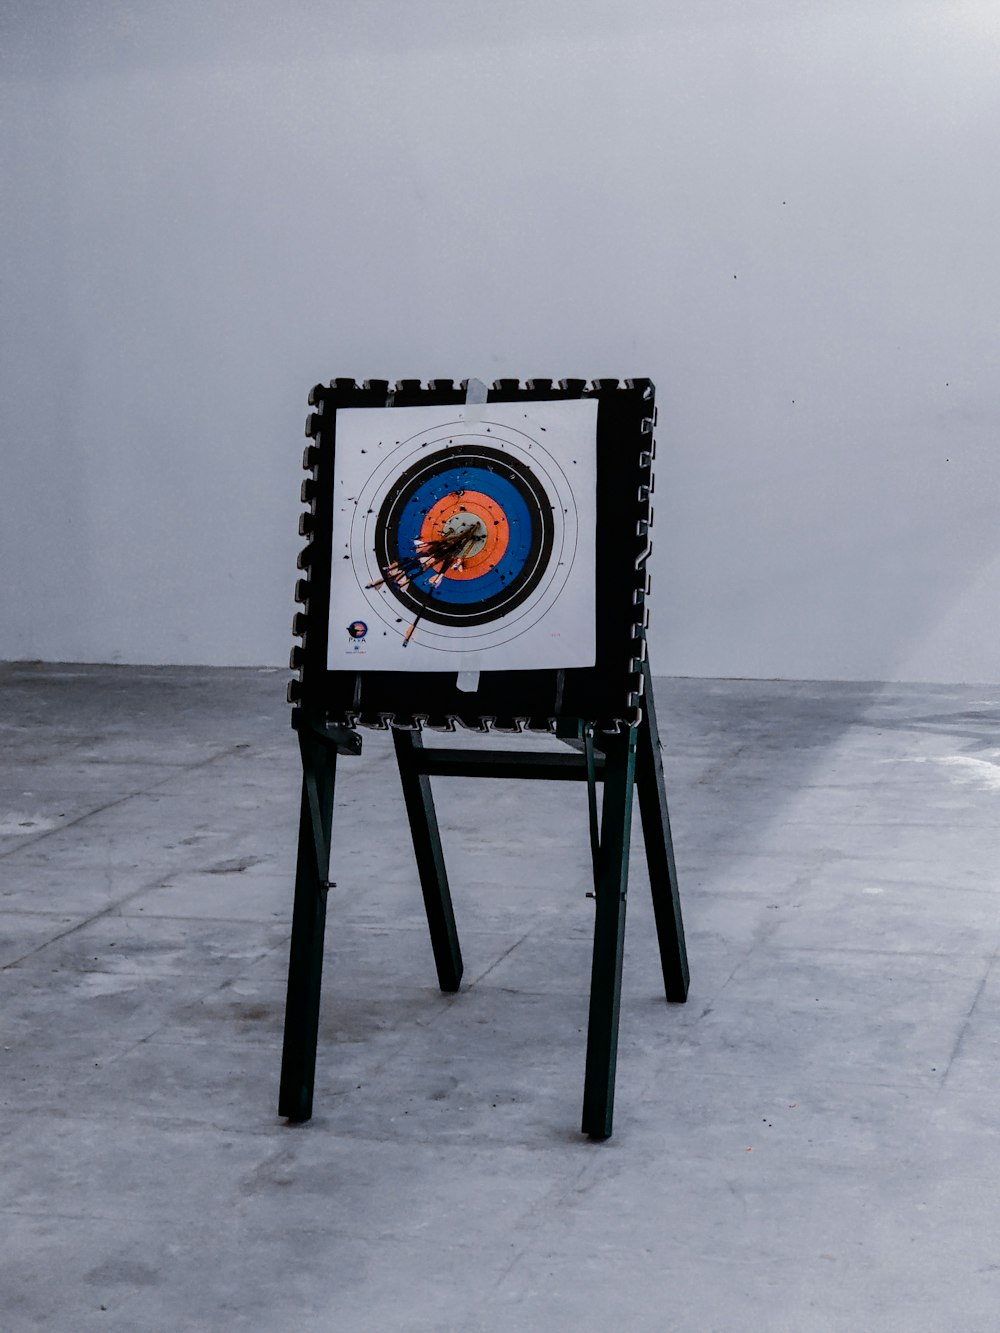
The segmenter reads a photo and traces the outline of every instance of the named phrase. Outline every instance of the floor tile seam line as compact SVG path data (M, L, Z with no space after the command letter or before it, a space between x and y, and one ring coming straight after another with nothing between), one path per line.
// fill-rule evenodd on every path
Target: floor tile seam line
M578 988L563 988L543 990L495 983L481 987L478 993L491 996L507 995L532 999L551 999L555 997L587 1000L590 994L589 979L581 982ZM658 998L662 999L662 981L658 991L652 990L640 999ZM629 1002L629 997L622 995L623 1006Z
M79 760L82 764L96 768L109 767L131 767L151 769L183 769L191 766L184 761L178 761L147 759L108 759L92 757ZM33 755L25 758L22 762L24 768L49 766L53 761L53 757L37 756ZM82 741L78 743L78 749L89 742ZM72 754L67 757L73 758Z
M286 1140L272 1143L271 1150L263 1158L241 1175L238 1184L241 1194L240 1206L250 1203L255 1196L243 1192L248 1188L253 1189L255 1185L259 1188L266 1183L261 1178L265 1171L281 1163L295 1163L293 1145Z
M690 785L694 787L705 786L714 781L732 767L750 747L749 743L740 744L729 756L709 760L709 765L705 772Z
M148 1045L151 1050L169 1050L193 1048L199 1050L210 1048L222 1054L234 1056L252 1054L260 1050L260 1043L251 1041L249 1037L240 1042L225 1035L216 1039L204 1036L179 1035L175 1038L161 1036L165 1028L159 1028L138 1038L133 1038L114 1051L114 1061L131 1054L141 1045ZM275 1045L280 1059L280 1039Z
M949 818L949 812L938 817L932 812L929 817L921 820L907 820L883 817L863 818L788 818L783 821L783 827L802 828L812 828L818 825L829 829L900 830L932 830L961 832L980 828L980 821L966 813L968 806L954 812L959 818ZM933 798L934 792L926 793L915 793L915 796L929 796Z
M887 1082L874 1079L854 1079L827 1077L817 1086L825 1088L862 1088L875 1089L890 1092L902 1091L913 1092L925 1092L930 1096L941 1088L940 1080L935 1077L928 1077L919 1081L903 1081ZM719 1068L713 1071L699 1069L695 1072L698 1077L711 1073L723 1078L752 1078L756 1077L750 1071L739 1069L728 1070ZM795 1077L806 1081L810 1076L809 1070L796 1074L789 1070L789 1083ZM675 1072L676 1064L670 1072ZM883 1068L880 1064L873 1068Z
M726 842L720 839L712 842L711 849L713 860L688 873L718 869L717 859L725 857L728 863L738 859L784 863L802 859L802 850L773 848L760 845L750 849L738 841ZM901 860L921 862L919 856L910 858L891 852L882 854L864 853L853 855L843 852L839 846L828 844L821 849L828 858L828 864L850 868L860 865L871 865L875 874L881 868L898 864ZM679 841L678 859L682 861L696 853L703 853L710 849L686 844L682 836ZM965 833L974 825L921 825L937 833L947 830L956 833Z
M157 882L162 880L163 875L157 875L153 883L145 883L66 930L51 937L40 945L10 963L0 965L0 972L17 965L53 944L63 940L103 918L118 914L125 920L164 919L168 920L172 918L146 917L139 913L126 913L121 911L122 907L139 896L163 885ZM280 943L275 946L271 946L262 957L266 957L274 948L281 947ZM179 918L183 920L202 920L206 918ZM233 918L221 918L230 922Z
M498 1292L515 1268L522 1262L526 1255L529 1247L523 1245L515 1247L515 1252L504 1265L493 1283L493 1291Z
M777 947L774 938L789 918L781 916L781 909L794 910L797 904L785 904L780 903L767 903L765 912L752 929L749 947L751 954L759 948L770 949ZM808 885L811 879L816 873L815 868L801 871L792 882L787 891L791 895L799 895Z
M119 796L94 809L86 811L68 822L21 841L7 850L0 852L0 861L27 848L35 846L42 841L77 825L96 815L102 814L132 799L137 795L143 795L145 792L135 792Z
M493 1290L498 1291L514 1269L530 1251L536 1248L533 1240L538 1231L537 1217L544 1209L559 1208L576 1188L582 1179L596 1169L596 1164L591 1160L585 1158L573 1174L572 1179L555 1186L541 1198L534 1201L516 1220L516 1230L520 1243L493 1283ZM594 1146L585 1141L582 1135L577 1146L585 1148ZM532 1235L526 1236L527 1231L532 1231Z
M729 974L717 989L707 999L701 1013L695 1019L696 1023L707 1016L713 1009L717 1001L743 965L748 961L755 951L755 945L751 943L742 956L738 958Z
M437 1007L425 1018L407 1019L408 1026L396 1028L378 1044L378 1054L371 1069L371 1074L377 1074L385 1071L414 1037L431 1030L446 1017L455 1004L461 1001L462 992L442 992L436 987L411 988L415 994L433 997ZM331 987L323 989L321 1004L335 1004L346 997L338 994L331 997ZM338 1044L335 1040L326 1043L325 1049L335 1051ZM357 994L355 989L351 995Z
M120 1048L113 1049L110 1054L102 1055L99 1065L101 1070L105 1070L130 1055L140 1047L154 1039L158 1032L165 1030L170 1025L163 1023L141 1036L129 1038L122 1042ZM216 988L211 986L189 1002L194 1004L202 1002ZM89 1070L84 1080L85 1084L92 1082L96 1076ZM163 1045L170 1045L175 1043L159 1043ZM175 1044L184 1045L184 1040Z
M290 923L277 923L257 921L244 921L243 924L279 924L282 931L282 938L251 962L246 967L231 978L229 984L231 985L237 982L254 980L254 974L258 968L279 953L286 954L290 948L291 930ZM209 920L227 924L235 918L175 918L179 920ZM287 987L287 967L275 980L278 985L283 988ZM324 955L323 963L327 965L328 959Z
M158 1033L177 1026L168 1021L164 1021L133 1041L114 1056L114 1061L126 1057L141 1046L152 1042ZM226 989L226 982L222 981L217 984L210 984L187 1002L194 1005L200 1004L216 992Z
M6 851L0 852L0 861L25 848L34 846L46 839L67 829L75 827L83 822L136 798L149 795L173 779L175 773L162 778L148 787L119 796L94 809L87 811L68 822L19 842ZM184 766L184 772L194 772L206 767L221 758L230 757L240 749L242 745L235 745L195 764Z
M124 1220L121 1213L101 1213L97 1212L82 1214L59 1212L48 1209L34 1209L7 1204L0 1204L0 1215L10 1217L20 1217L45 1220L50 1219L64 1221L87 1223L98 1222L120 1222Z
M840 960L851 957L864 958L936 958L943 961L950 957L954 962L964 958L969 961L975 960L991 962L994 955L986 949L965 948L945 949L860 949L851 944L808 945L800 944L774 944L768 941L767 948L779 953L827 954L829 958Z
M470 990L477 986L487 977L508 957L530 937L536 927L532 926L518 939L512 944L485 970L468 983L468 989Z
M149 912L135 911L122 914L137 920L145 920L205 923L209 925L233 924L256 925L284 925L284 917L276 919L267 917L236 916L232 914L221 916L214 916L206 914L190 914L171 912ZM150 892L163 885L150 885L139 892ZM121 900L120 905L124 905L130 899L126 898ZM46 913L36 913L41 916Z
M128 901L139 894L147 891L146 888L140 888L63 931L56 934L11 962L0 966L0 972L16 967L52 945L66 939L96 922L115 913ZM79 969L83 971L100 971L103 969ZM127 919L127 914L122 913L123 919Z
M765 945L768 949L787 954L796 953L812 955L827 953L840 956L855 954L865 957L906 958L961 958L994 960L998 951L988 946L978 948L941 950L889 949L851 945L820 945L786 944L778 942Z
M221 916L211 916L207 913L169 912L123 912L123 916L127 916L131 921L204 921L206 925L228 925L232 920L233 924L250 925L273 925L285 928L284 916L275 921L268 917L236 917L230 911ZM159 889L172 888L167 884L147 884L120 900L120 905L132 900L136 893L152 893ZM280 945L273 945L268 949L269 953ZM291 903L287 915L291 917ZM38 912L40 917L48 913ZM291 937L291 925L287 932Z
M234 1125L233 1121L200 1119L190 1115L178 1115L176 1111L144 1108L121 1117L131 1124L140 1122L175 1130L180 1134L199 1129L212 1136L222 1132L238 1139L259 1140L273 1144L284 1134L310 1134L315 1137L326 1136L338 1147L357 1144L378 1148L393 1145L407 1153L414 1147L426 1149L446 1148L451 1152L471 1152L479 1159L482 1149L482 1139L471 1132L467 1138L456 1139L448 1136L414 1138L398 1134L377 1134L353 1131L338 1133L336 1122L338 1111L335 1107L323 1112L322 1123L316 1118L309 1122L292 1123L275 1112L267 1124L260 1124L253 1128ZM592 1151L593 1147L581 1133L578 1140L568 1141L558 1133L564 1127L554 1118L551 1126L555 1137L550 1141L489 1142L490 1156L534 1156L541 1153L549 1155L555 1150L563 1150L567 1153ZM63 1118L97 1127L110 1124L107 1110L79 1110ZM56 1114L43 1104L23 1109L23 1115ZM329 1235L329 1229L318 1224L314 1229L306 1223L296 1229ZM275 1078L275 1096L270 1102L277 1103L277 1082ZM706 1153L705 1160L712 1160L713 1154ZM1 1203L0 1214L7 1210Z
M467 1138L431 1137L414 1138L401 1135L381 1135L351 1132L335 1140L339 1146L348 1143L379 1148L392 1145L407 1153L414 1147L435 1150L445 1147L450 1153L474 1152L477 1160L481 1160L482 1139L471 1132ZM556 1150L565 1149L566 1153L593 1151L594 1147L581 1133L578 1141L569 1142L555 1134L551 1141L489 1142L489 1156L534 1156L540 1153L550 1155ZM277 1132L326 1133L334 1130L332 1114L324 1125L308 1122L288 1122L277 1116L275 1127L264 1130L246 1131L247 1137L265 1137ZM296 1227L297 1231L310 1231L315 1230L306 1222ZM315 1234L327 1234L326 1228L316 1225ZM552 1124L553 1132L563 1128L554 1119Z
M146 986L170 983L181 985L188 982L216 984L216 978L228 976L223 969L202 969L195 971L160 970L114 969L90 967L63 970L63 975L75 979L86 977L112 978ZM2 971L19 980L30 973L19 963Z
M285 955L290 943L290 927L282 926L283 938L249 963L247 967L231 978L231 983L256 980L257 969L276 955ZM344 994L336 989L337 971L337 941L330 942L329 937L324 952L324 969L330 969L326 984L323 988L324 999L329 994L345 998ZM235 918L181 917L152 916L144 919L195 921L210 921L226 924ZM440 988L414 982L411 986L403 988L417 995L425 995L430 991L436 995ZM442 996L453 1003L461 996L461 990L453 993L439 992ZM426 928L425 923L422 930L413 927L399 928L405 933L422 935ZM279 974L273 984L283 988L287 983L287 975ZM245 919L242 924L274 924L254 919ZM468 990L478 982L469 982L463 989ZM430 1027L438 1015L423 1026ZM397 928L388 926L389 931ZM383 928L375 925L376 930Z
M275 1040L279 1056L281 1045L281 1024L272 1029L243 1027L235 1030L242 1035L230 1035L231 1025L220 1019L223 1030L212 1035L197 1035L187 1031L175 1037L161 1035L174 1029L168 1025L153 1030L140 1039L154 1046L181 1047L192 1044L199 1047L210 1046L233 1053L250 1049L259 1049L263 1035L268 1032ZM430 1017L425 1020L406 1020L409 1026L392 1028L391 1035L383 1035L389 1030L383 1029L379 1034L377 1063L373 1071L378 1071L415 1037L430 1031L435 1024ZM286 999L283 994L275 997L267 1007L276 1019L281 1017ZM336 1036L326 1041L323 1049L335 1052L345 1045L361 1045L362 1043L340 1041ZM185 1009L201 1003L219 988L214 986L184 1005ZM332 1023L336 1031L336 1001L332 1013L324 1008L323 1019ZM449 1005L454 1002L450 997L444 1002ZM373 1037L364 1047L368 1050ZM233 1022L242 1021L235 1017Z
M918 881L883 879L873 876L840 877L839 883L848 887L864 883L870 884L873 880L880 885L893 906L901 905L893 899L904 898L904 905L912 904L914 892L919 895L925 893L967 894L995 900L997 895L996 888L982 888L971 885L957 887L942 881ZM701 884L692 889L705 899L717 902L740 901L756 902L775 896L761 889L719 889ZM698 874L705 875L706 870L682 872L680 879L683 887L684 880ZM789 895L792 891L791 886L781 886L781 895Z
M235 917L231 914L216 916L205 914L193 914L158 912L143 915L155 920L170 920L224 924L234 922L246 924L275 925L285 930L285 940L268 948L268 955L287 946L290 936L290 927L285 928L285 916L281 915L277 921L262 917ZM346 929L366 936L373 935L426 936L426 922L402 923L368 922L345 921L333 924L336 929ZM466 928L462 937L477 938L507 933L487 928ZM0 904L0 916L6 910L12 914L48 916L52 913L17 908L5 909ZM335 958L337 944L335 940L331 945L331 957ZM161 885L147 885L143 891L147 892ZM139 913L128 913L127 916L138 918Z
M790 884L781 888L779 894L765 893L758 895L762 900L775 897L801 895L830 862L829 856L820 849L811 857L808 864L795 874ZM758 946L778 947L775 943L775 937L784 923L781 916L765 918L759 933L755 932L749 948L752 953ZM769 904L768 907L774 906L779 909L788 903ZM792 908L799 904L791 904Z
M9 907L0 903L0 919L7 917L21 918L23 917L38 918L45 920L59 914L66 915L66 908L47 911L40 909L17 907Z
M464 992L460 990L455 992L446 992L431 987L426 988L434 998L437 1006L430 1014L425 1022L417 1021L413 1030L418 1032L430 1030L447 1017L455 1006L461 1002L462 996L468 989Z
M281 925L281 921L276 922L264 917L235 917L231 914L216 917L202 914L191 915L180 913L142 913L137 911L122 913L123 917L134 920L143 920L201 922L213 924ZM0 900L0 916L50 918L60 915L66 915L66 908L55 908L47 909L5 906ZM154 882L145 883L125 896L101 909L102 913L125 905L137 894L144 894L165 886L159 883L163 876L157 875Z
M983 993L992 970L993 964L991 959L982 977L971 1005L963 1020L944 1070L939 1081L939 1086L943 1091L952 1067L960 1052L971 1024L972 1017Z
M362 1084L366 1081L370 1082L379 1075L389 1072L392 1065L409 1044L409 1039L413 1034L414 1028L403 1031L397 1029L387 1041L385 1046L380 1048L375 1060ZM418 1033L429 1029L433 1024L433 1020L426 1024L418 1024L414 1030ZM454 997L450 998L449 1005L454 1002Z
M273 1121L254 1129L242 1127L234 1128L232 1121L200 1119L192 1116L179 1115L177 1111L140 1108L136 1110L130 1108L128 1116L124 1118L127 1124L151 1124L185 1134L193 1130L202 1130L211 1135L222 1133L241 1137L273 1140L274 1135L289 1127L295 1128L275 1111ZM110 1120L107 1111L86 1111L82 1110L73 1114L71 1119L96 1127L117 1126L118 1120ZM45 1103L24 1108L23 1114L35 1117L42 1115L48 1108ZM272 1101L276 1106L277 1098L276 1094ZM372 1140L381 1143L387 1140ZM358 1136L351 1135L352 1140Z

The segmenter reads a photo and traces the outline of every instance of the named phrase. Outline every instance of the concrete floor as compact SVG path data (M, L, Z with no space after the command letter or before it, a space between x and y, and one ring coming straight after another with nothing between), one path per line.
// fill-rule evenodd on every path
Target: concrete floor
M640 841L634 841L615 1137L598 1145L579 1137L591 920L585 792L563 784L436 782L466 965L459 996L438 993L388 737L365 732L363 757L341 762L315 1120L297 1128L278 1121L276 1103L298 796L297 758L279 672L11 666L0 668L0 1012L2 1016L0 1329L12 1330L530 1330L771 1331L996 1330L1000 1325L1000 998L997 817L1000 804L1000 689L661 680L658 695L693 980L686 1007L663 1002Z

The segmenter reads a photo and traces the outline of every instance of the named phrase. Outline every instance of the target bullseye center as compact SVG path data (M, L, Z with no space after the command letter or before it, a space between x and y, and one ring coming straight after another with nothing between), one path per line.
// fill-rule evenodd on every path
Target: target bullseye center
M510 540L510 524L504 507L497 499L479 490L451 491L431 505L421 525L420 539L425 542L466 531L475 535L475 543L457 564L445 571L445 579L459 581L475 579L495 568L507 551Z
M476 515L465 512L455 515L446 522L443 530L446 536L456 536L462 535L468 540L469 544L464 558L467 559L481 552L487 541L487 532L486 527L482 519Z

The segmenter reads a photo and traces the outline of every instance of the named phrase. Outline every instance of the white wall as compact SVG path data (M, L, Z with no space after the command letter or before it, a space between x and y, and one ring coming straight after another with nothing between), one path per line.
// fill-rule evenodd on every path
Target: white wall
M654 669L677 674L1000 681L1000 261L1000 20L994 0L605 0L299 3L8 0L0 20L2 449L0 658L282 664L289 648L301 431L309 385L329 377L652 375L661 402L654 589Z

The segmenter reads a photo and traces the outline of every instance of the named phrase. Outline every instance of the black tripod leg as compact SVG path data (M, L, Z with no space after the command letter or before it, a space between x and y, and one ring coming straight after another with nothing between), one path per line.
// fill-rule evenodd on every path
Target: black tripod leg
M689 975L679 893L667 804L662 760L649 666L647 661L643 664L645 677L643 719L638 728L636 774L640 811L666 997L669 1002L684 1002L688 997Z
M415 854L440 987L445 992L458 991L461 981L463 965L429 777L419 770L419 751L423 748L420 732L393 729L392 733Z
M630 833L636 750L635 730L630 729L620 736L607 740L599 870L596 886L596 908L582 1129L585 1134L601 1139L609 1137L612 1131L624 937Z
M311 1118L317 1044L336 757L335 749L300 731L299 737L303 768L303 781L280 1089L278 1114L300 1122Z

